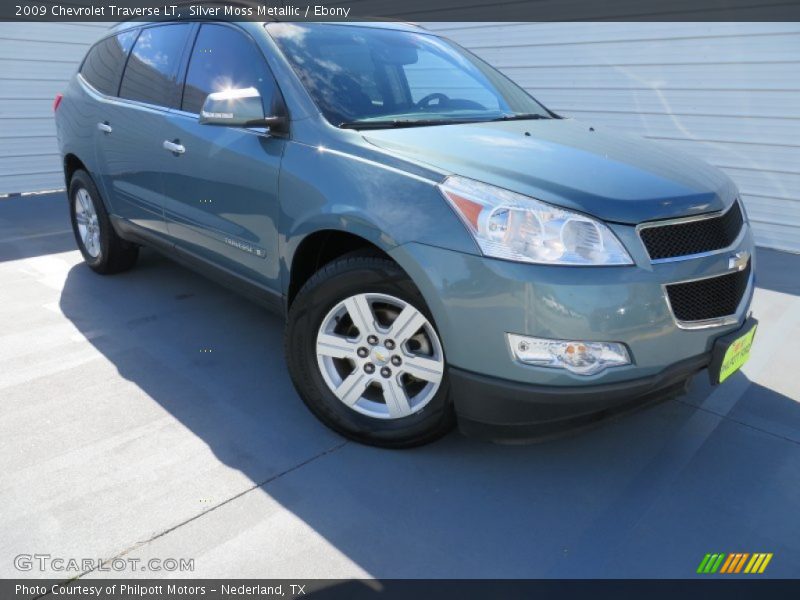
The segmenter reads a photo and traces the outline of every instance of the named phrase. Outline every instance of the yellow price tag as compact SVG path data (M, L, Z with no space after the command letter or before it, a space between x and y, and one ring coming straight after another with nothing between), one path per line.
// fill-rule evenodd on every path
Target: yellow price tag
M719 381L721 383L745 364L748 359L757 327L753 327L752 329L732 343L728 348L723 359L720 370Z

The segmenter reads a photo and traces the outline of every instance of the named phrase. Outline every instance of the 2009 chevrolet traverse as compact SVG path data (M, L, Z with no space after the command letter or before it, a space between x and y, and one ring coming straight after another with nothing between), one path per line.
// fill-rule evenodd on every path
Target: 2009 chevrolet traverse
M457 45L420 27L402 24L258 23L196 22L120 24L91 49L55 107L75 238L89 268L106 275L133 267L140 245L147 245L251 294L287 316L285 350L292 381L312 412L335 431L370 444L397 447L426 443L458 424L463 431L491 439L522 438L683 391L691 376L707 368L714 384L723 381L746 360L757 324L748 314L753 285L753 238L736 186L721 171L650 142L605 132L554 114L502 74Z

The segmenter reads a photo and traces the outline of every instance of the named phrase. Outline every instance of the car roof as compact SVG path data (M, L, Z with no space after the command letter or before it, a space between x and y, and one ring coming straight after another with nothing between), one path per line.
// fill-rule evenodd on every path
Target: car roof
M382 17L374 17L362 21L332 22L327 23L347 26L377 28L417 32L424 31L428 32L425 28L415 23ZM239 7L246 8L254 13L263 4L258 0L173 0L175 7L195 7L199 6L220 8ZM165 23L195 21L236 21L236 19L222 19L210 16L206 18L200 17L177 21L165 16L164 18L145 21L138 20L134 17L116 23L110 27L110 33L116 33L137 27L142 27L152 22ZM254 21L266 23L283 21L278 18L267 18ZM308 24L314 24L314 21L304 21Z
M372 21L359 21L337 22L307 23L310 24L321 24L349 26L355 27L372 28L388 29L406 31L431 33L424 27L418 24L410 22L377 19Z
M409 22L396 21L376 19L372 21L325 22L305 22L302 24L311 25L336 25L353 27L372 28L422 33L435 34L424 27L415 23ZM165 18L163 21L124 21L114 24L110 29L112 33L118 33L132 28L145 26L154 23L181 23L203 21L215 21L220 22L235 21L234 19L204 18L199 17L190 19L177 21ZM266 19L258 22L268 23L275 22L282 22L279 20L270 20Z

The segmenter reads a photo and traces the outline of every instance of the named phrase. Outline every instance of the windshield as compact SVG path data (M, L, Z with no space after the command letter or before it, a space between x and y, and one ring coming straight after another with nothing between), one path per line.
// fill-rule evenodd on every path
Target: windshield
M436 36L389 29L327 24L269 23L267 29L328 121L337 126L357 128L426 125L519 118L549 118L554 116L518 86L490 66L451 42Z

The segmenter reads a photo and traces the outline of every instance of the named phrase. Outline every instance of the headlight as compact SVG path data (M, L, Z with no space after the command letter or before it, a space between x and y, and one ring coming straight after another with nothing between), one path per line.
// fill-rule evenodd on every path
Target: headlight
M513 356L520 362L527 364L546 367L562 368L579 375L592 375L604 371L606 368L630 364L630 357L625 346L616 342L599 342L544 339L508 333L507 337Z
M438 187L471 231L484 255L521 262L567 265L629 265L634 264L628 253L610 229L602 223L585 215L553 206L529 197L462 177L450 176Z

